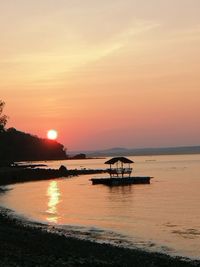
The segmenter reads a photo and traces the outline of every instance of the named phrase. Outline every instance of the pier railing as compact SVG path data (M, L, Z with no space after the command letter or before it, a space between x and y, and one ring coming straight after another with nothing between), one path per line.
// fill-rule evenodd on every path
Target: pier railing
M108 169L108 173L112 176L127 175L125 174L130 175L132 171L132 168L110 168L112 169Z

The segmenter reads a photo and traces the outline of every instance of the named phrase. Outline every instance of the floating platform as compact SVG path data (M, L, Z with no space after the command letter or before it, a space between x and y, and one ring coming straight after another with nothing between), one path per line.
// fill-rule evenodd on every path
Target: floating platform
M141 177L142 176L137 176L135 177L112 178L92 178L91 180L93 185L100 184L108 185L109 186L118 185L122 185L139 184L150 184L150 180L154 177L145 176Z
M110 177L102 178L93 178L89 180L91 180L93 185L100 184L106 185L109 186L122 185L141 184L150 184L150 179L154 177L146 176L131 176L132 170L130 166L130 164L134 163L133 161L127 158L123 157L115 157L105 162L105 164L109 164L110 166L111 167L107 169L108 174L109 172ZM128 167L124 167L124 164L128 164ZM111 166L115 165L115 167Z

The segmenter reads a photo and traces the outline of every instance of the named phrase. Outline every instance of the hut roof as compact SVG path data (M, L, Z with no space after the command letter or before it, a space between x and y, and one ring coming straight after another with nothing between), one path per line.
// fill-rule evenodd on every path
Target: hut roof
M119 161L125 163L135 163L133 161L127 158L123 157L115 157L105 162L105 164L114 164Z

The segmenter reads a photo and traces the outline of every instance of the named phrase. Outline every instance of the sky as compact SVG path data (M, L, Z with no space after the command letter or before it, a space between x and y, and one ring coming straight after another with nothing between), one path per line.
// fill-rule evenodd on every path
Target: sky
M200 24L200 0L103 0L99 1L95 0L7 0L0 3L0 98L7 103L3 112L9 116L9 121L7 126L45 138L47 130L54 128L59 132L58 141L64 144L68 150L91 150L118 147L136 148L143 147L157 147L191 145L200 145Z

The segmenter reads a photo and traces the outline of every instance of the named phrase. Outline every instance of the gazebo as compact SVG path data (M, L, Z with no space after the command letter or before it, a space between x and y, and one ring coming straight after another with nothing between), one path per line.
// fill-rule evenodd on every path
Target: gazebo
M134 163L133 161L127 158L123 157L115 157L105 162L105 164L109 164L110 166L109 170L108 168L108 173L110 174L110 178L119 177L123 178L124 176L129 177L131 176L132 168L131 169L130 164ZM124 164L128 164L128 167L124 167ZM115 165L113 168L112 165Z

